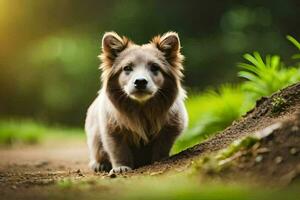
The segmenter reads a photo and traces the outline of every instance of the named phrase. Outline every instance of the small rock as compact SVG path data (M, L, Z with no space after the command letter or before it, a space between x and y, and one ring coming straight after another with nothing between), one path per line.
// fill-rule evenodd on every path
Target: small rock
M16 191L17 187L16 185L12 185L11 187L14 191L15 189Z
M111 178L116 178L118 176L114 173L112 173L108 176Z
M37 163L36 162L35 167L37 167L38 168L43 167L50 164L49 163L48 161L41 161Z
M275 163L278 164L280 164L283 160L283 159L281 156L277 156L275 159Z
M263 156L262 155L258 155L257 157L256 155L255 162L259 163L263 160Z
M76 169L78 170L74 170L73 173L75 173L79 176L84 176L80 169Z
M84 177L84 176L81 172L77 174L79 175L78 176Z
M293 131L295 132L299 130L299 127L295 125L292 127L292 131Z
M297 153L297 149L295 148L291 148L289 152L290 152L291 155L295 155Z
M153 176L158 175L163 173L163 171L157 171L159 172L154 172L150 173L150 176Z
M271 151L267 148L259 148L258 150L257 148L257 153L261 154L270 152Z

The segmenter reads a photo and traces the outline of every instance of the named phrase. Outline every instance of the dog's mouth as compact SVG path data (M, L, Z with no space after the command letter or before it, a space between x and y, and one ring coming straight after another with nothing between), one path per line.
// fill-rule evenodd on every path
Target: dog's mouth
M137 90L133 92L129 95L132 99L142 102L147 101L149 99L153 96L153 92L146 90Z

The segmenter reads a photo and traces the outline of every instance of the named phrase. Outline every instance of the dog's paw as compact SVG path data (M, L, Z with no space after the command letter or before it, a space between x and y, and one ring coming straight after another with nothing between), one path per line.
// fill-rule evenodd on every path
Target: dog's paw
M100 163L95 161L91 161L89 165L91 169L95 172L109 172L111 169L111 164L107 162Z
M109 173L109 175L115 174L119 174L131 171L132 169L130 167L126 166L121 166L113 168L112 168Z

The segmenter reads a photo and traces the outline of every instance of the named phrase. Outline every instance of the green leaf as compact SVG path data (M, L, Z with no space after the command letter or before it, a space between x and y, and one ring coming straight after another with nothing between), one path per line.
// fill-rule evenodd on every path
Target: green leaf
M291 42L300 50L300 43L293 37L289 35L287 35L286 38Z

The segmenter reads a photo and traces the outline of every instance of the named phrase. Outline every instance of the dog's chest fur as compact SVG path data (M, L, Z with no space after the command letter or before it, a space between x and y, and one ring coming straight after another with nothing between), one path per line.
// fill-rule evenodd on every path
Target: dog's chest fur
M117 133L121 134L129 143L134 144L138 146L141 144L140 143L146 144L150 142L157 137L160 133L162 128L165 126L175 125L178 120L178 115L172 111L173 107L166 111L155 111L148 108L145 110L141 108L135 108L126 113L122 113L116 110L113 112L108 114L107 128L108 132Z

